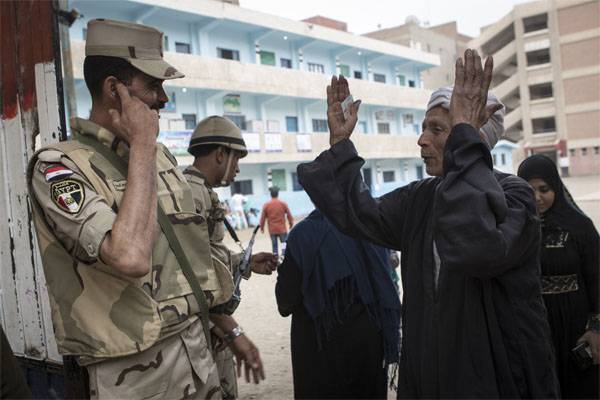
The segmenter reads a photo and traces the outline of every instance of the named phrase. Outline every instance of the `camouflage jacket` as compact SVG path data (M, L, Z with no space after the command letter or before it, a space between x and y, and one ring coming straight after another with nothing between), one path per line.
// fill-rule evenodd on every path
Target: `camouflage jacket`
M126 161L128 157L128 146L110 132L87 120L73 119L71 125L75 139L45 147L36 153L30 162L28 170L28 180L34 213L34 220L50 297L55 334L60 354L83 356L92 359L121 356L142 351L162 339L186 328L197 318L199 307L164 234L160 232L153 251L151 271L145 277L133 278L124 276L99 258L100 245L105 236L111 229L123 197L127 182L115 166L87 146L76 140L78 135L91 135ZM225 302L230 298L233 288L231 276L226 269L212 263L205 219L196 213L191 190L182 174L177 168L175 159L160 143L157 147L157 173L158 199L173 225L176 235L191 263L196 277L207 296L209 307Z

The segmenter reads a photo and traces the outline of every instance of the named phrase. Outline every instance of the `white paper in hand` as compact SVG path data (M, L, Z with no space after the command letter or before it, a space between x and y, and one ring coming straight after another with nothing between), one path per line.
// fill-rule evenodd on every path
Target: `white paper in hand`
M351 106L354 102L353 97L352 95L349 95L341 104L342 109L345 121L346 120L349 118L350 114L350 104Z

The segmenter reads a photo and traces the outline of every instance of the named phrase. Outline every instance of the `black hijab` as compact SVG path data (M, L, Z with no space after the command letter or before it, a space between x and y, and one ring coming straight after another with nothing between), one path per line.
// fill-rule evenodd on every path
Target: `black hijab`
M527 181L536 178L541 179L547 183L555 193L555 200L551 207L545 212L541 216L545 225L551 226L552 225L560 227L572 233L580 233L587 230L592 222L575 203L571 195L563 183L558 173L557 167L549 157L539 154L534 154L523 161L520 165L517 172L518 176Z

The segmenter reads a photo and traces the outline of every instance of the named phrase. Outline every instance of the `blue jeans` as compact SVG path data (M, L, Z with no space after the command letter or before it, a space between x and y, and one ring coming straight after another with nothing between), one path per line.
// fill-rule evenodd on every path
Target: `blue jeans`
M273 254L278 256L278 238L282 243L287 241L287 233L282 233L284 234L270 234L270 236L272 243L272 248Z

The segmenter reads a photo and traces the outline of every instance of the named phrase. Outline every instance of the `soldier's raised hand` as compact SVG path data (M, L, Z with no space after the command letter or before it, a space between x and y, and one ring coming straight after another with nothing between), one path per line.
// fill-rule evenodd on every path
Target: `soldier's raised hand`
M504 106L501 104L494 104L487 107L488 92L492 77L493 65L493 61L492 57L487 57L484 68L482 68L481 58L476 50L467 49L464 54L464 63L462 58L459 58L456 63L455 82L450 103L449 110L452 126L462 123L466 123L471 125L478 131L488 120L494 113Z
M135 96L131 96L126 86L120 82L115 82L116 93L119 97L121 105L121 110L111 109L108 111L112 119L113 128L131 145L137 142L151 143L155 143L159 130L159 119L158 112L152 109L146 104Z
M361 101L357 100L348 107L349 114L347 120L344 116L341 103L350 95L349 85L344 76L340 75L339 78L334 75L331 80L331 84L327 86L327 114L330 137L330 145L332 146L338 142L351 136L358 119L358 112Z

